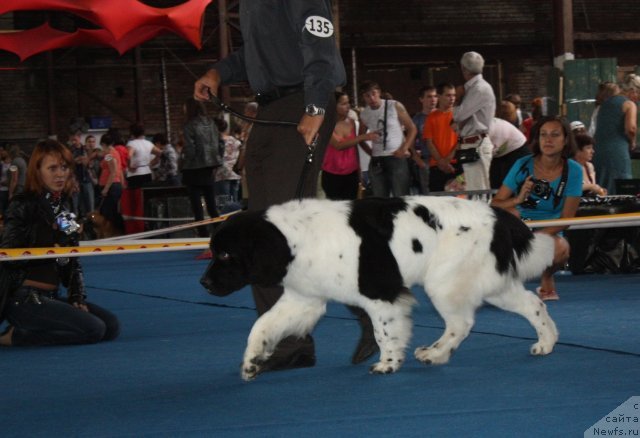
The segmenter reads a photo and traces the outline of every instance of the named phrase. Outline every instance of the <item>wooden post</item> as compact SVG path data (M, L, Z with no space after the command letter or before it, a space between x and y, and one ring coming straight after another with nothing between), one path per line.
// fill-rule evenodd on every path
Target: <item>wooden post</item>
M554 64L557 68L562 69L565 60L574 60L573 22L573 0L553 0L554 41Z

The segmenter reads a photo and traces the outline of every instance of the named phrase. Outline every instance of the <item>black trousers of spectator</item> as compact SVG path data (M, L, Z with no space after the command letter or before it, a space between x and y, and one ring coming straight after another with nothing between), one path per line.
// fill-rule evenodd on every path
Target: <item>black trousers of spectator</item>
M333 200L353 200L357 198L359 181L359 173L358 171L345 175L337 175L323 170L321 178L321 184L327 198Z
M430 192L441 192L445 190L445 186L448 181L454 178L463 173L462 165L455 163L453 166L455 170L454 173L446 173L441 170L437 166L433 166L429 168L429 188Z
M490 187L493 189L499 189L504 179L515 162L522 157L532 154L527 147L523 145L523 146L501 157L494 157L491 162L490 169Z

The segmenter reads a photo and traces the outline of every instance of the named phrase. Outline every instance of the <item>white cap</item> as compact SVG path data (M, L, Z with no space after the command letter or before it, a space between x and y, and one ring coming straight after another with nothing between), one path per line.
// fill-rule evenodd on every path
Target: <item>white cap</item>
M570 129L573 131L577 129L584 129L585 127L585 125L580 121L574 121L570 123Z

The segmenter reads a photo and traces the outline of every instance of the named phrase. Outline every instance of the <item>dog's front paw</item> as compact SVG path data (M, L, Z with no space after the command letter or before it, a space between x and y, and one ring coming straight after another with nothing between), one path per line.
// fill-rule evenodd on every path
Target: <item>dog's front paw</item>
M425 364L430 365L428 364L439 365L444 364L448 362L450 358L452 351L448 352L437 348L433 346L429 347L425 346L420 346L414 351L414 355L417 360Z
M372 374L390 374L395 372L400 367L396 366L395 366L388 362L384 363L381 361L376 363L371 366L369 372Z
M249 381L254 380L261 371L262 368L260 364L256 362L247 361L242 364L241 369L241 376L244 381Z
M550 354L553 350L553 344L550 345L546 343L542 342L538 342L534 344L533 344L530 349L530 353L533 355L546 355Z

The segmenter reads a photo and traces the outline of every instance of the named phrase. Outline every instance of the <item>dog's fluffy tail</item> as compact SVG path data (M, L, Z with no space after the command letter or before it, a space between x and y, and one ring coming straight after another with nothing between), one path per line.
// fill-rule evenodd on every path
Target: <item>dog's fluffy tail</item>
M540 276L544 270L552 265L554 256L554 238L548 234L540 233L533 233L533 238L529 250L523 253L520 257L516 257L516 271L519 278L524 281Z

